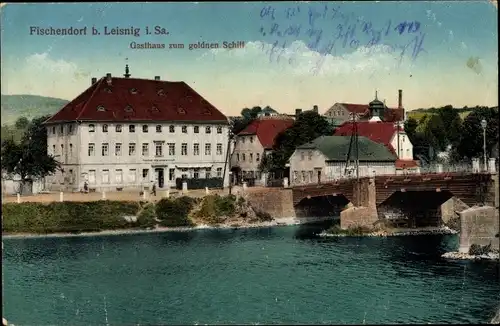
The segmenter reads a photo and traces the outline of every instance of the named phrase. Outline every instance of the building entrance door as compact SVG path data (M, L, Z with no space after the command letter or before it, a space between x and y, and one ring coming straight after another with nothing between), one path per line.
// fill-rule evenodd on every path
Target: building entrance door
M156 182L159 188L163 188L164 184L164 169L162 168L156 168L155 170L156 178Z

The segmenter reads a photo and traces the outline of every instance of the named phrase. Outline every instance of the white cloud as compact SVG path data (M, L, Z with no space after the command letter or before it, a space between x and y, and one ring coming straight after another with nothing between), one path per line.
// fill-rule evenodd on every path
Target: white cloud
M258 41L247 43L244 49L235 49L231 50L223 49L211 49L204 53L199 59L226 62L231 62L235 64L241 64L245 63L268 70L269 69L283 71L300 76L314 75L325 76L331 76L359 74L366 74L370 75L377 71L389 71L398 68L400 58L399 54L388 46L384 45L380 45L369 47L360 47L356 51L340 56L329 54L323 55L308 48L304 42L300 41L295 41L285 48L277 47L273 50L273 45L263 42Z
M75 63L61 59L54 59L49 54L50 50L43 53L35 53L23 59L19 60L17 64L4 65L6 69L2 72L2 94L28 94L59 97L69 99L75 96L75 89L84 90L89 84L89 80L90 74L80 69Z

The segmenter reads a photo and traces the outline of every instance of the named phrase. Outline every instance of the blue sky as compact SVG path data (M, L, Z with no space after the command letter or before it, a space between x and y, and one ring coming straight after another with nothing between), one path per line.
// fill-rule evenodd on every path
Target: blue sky
M309 108L316 104L324 111L336 102L367 103L372 100L376 89L389 106L397 105L397 89L404 89L404 106L409 109L450 104L458 106L497 105L498 73L497 8L488 1L460 2L324 2L182 3L93 3L71 4L9 4L1 8L2 30L2 94L32 94L72 99L89 86L91 77L100 77L109 72L115 75L123 75L126 57L133 77L148 78L159 75L166 80L184 80L229 116L237 114L242 108L257 105L269 105L283 112L292 112L297 108ZM190 44L200 42L245 41L245 47L240 49L168 49L170 43ZM30 26L48 28L87 27L87 36L44 36L30 35ZM141 28L141 36L102 35L105 28ZM164 43L167 49L130 49L130 42L143 43ZM169 35L145 35L146 25L151 30L158 25L168 30ZM92 25L101 31L101 35L90 35Z

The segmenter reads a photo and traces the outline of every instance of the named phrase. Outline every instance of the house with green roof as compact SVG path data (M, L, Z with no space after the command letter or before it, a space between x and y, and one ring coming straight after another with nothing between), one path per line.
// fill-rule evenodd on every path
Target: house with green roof
M289 161L290 167L290 184L294 185L310 183L315 183L327 180L332 180L347 177L345 172L351 140L351 136L321 136L310 142L297 147L291 156ZM396 169L395 164L398 157L382 144L373 141L366 137L358 136L359 170L360 177L381 174L395 174ZM351 151L348 174L355 176L354 168L355 150L354 142Z

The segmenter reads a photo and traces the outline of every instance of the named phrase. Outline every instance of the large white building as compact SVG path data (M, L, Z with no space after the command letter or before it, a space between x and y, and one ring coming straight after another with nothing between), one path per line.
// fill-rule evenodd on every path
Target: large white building
M63 169L50 178L49 187L54 190L81 190L87 180L90 189L110 191L150 186L153 181L160 189L174 187L176 178L224 178L224 186L228 185L228 176L227 153L229 130L229 125L227 117L184 82L161 81L158 75L154 80L131 78L127 66L124 78L112 77L109 73L101 79L92 78L91 86L44 123L48 134L48 153L56 156Z

